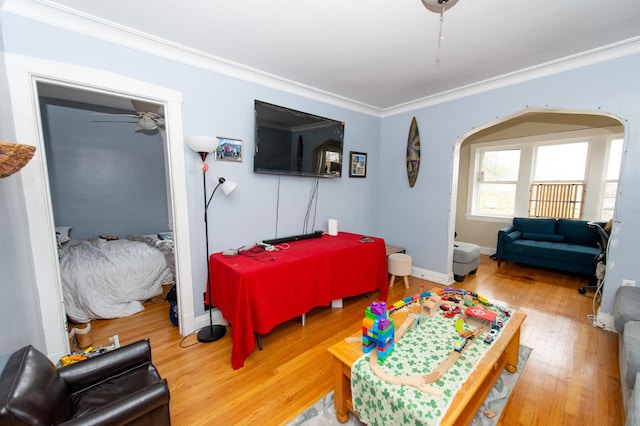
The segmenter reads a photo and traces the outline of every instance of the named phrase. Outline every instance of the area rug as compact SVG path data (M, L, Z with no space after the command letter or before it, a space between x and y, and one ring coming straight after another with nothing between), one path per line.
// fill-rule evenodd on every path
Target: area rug
M532 350L531 348L521 345L519 349L519 356L517 372L513 374L503 371L485 400L472 422L472 426L491 426L496 425L527 361ZM354 415L350 413L349 420L345 423L338 422L334 405L334 395L332 390L312 406L288 424L290 426L298 426L302 425L306 426L347 425L360 426L364 424L357 419ZM487 417L483 412L488 409L496 413L496 416L491 419Z

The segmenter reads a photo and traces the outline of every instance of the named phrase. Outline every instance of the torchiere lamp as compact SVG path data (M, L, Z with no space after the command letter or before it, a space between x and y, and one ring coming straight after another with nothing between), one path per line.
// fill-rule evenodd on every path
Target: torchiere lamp
M207 200L207 194L206 173L208 169L206 162L207 155L215 151L217 143L215 138L208 136L189 136L186 140L187 144L191 149L199 154L202 160L202 167L204 203L204 213L205 231L206 251L207 259L206 263L207 267L207 288L209 311L209 326L203 328L198 331L197 336L198 341L205 343L209 343L218 340L224 336L226 332L226 327L222 325L213 324L212 314L211 293L212 295L211 287L209 257L208 215L208 208L217 189L221 187L225 195L228 195L236 188L237 184L221 177L218 178L218 182L209 198Z

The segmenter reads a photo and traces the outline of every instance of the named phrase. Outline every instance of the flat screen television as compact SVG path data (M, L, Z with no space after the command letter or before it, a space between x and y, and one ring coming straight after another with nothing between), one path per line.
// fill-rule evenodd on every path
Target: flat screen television
M318 177L341 177L343 152L344 123L339 121L255 100L255 135L254 172L261 173Z

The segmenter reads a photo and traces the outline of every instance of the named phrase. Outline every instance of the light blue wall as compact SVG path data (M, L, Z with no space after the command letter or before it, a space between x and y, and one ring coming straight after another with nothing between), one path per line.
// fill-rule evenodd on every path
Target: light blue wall
M614 293L624 277L640 282L640 271L637 267L640 252L637 247L640 236L640 138L640 78L640 54L563 73L412 111L383 119L380 146L385 155L380 177L380 234L389 241L407 247L417 265L428 270L446 273L449 267L445 248L450 243L449 223L454 216L449 212L453 200L449 192L452 185L453 152L461 137L476 128L529 107L544 107L604 112L617 116L624 123L626 148L620 180L616 223L610 246L607 277L601 311L608 314L612 313ZM404 149L412 116L416 116L420 128L422 159L420 174L414 189L409 188L404 167Z
M1 16L6 52L109 71L183 93L183 127L185 135L204 134L242 139L244 152L249 154L242 163L208 161L210 167L207 177L208 189L212 189L219 176L236 181L239 188L228 198L218 192L209 208L210 234L210 251L216 251L251 244L263 239L276 237L276 217L278 237L302 233L312 182L312 178L269 176L253 172L254 100L257 99L345 122L345 150L369 152L368 179L349 179L346 175L339 179L322 179L319 183L317 208L312 211L311 229L326 229L328 218L338 219L340 230L372 235L377 234L377 218L379 162L378 146L380 123L379 118L200 69L62 30L4 12ZM189 214L193 274L194 304L197 314L203 313L202 294L206 284L205 248L202 197L202 179L199 156L185 146L188 206L178 206L187 209Z
M35 275L30 253L30 244L28 238L28 225L26 221L26 208L23 192L23 183L20 172L9 177L0 179L0 309L2 315L2 325L0 329L0 372L4 367L8 355L27 344L31 344L40 349L44 349L45 345L39 301L35 281ZM0 55L0 141L15 141L11 107L7 94L8 90L4 58ZM0 53L3 49L3 40L0 32Z
M168 208L163 139L159 132L149 134L135 132L136 120L116 115L95 115L107 110L93 108L82 104L41 99L41 112L44 129L52 204L56 226L72 226L71 237L77 240L92 238L102 235L115 235L123 238L129 235L155 234L169 230Z
M242 139L245 154L253 151L254 114L253 101L257 99L345 122L345 151L360 151L369 153L366 179L329 179L320 181L317 207L311 229L325 229L328 218L338 219L340 230L381 236L391 243L405 246L414 257L414 266L443 274L449 271L447 252L451 237L447 232L451 218L453 151L461 136L483 124L511 114L528 106L578 109L609 112L625 120L627 152L621 178L618 215L611 246L608 279L603 299L602 312L612 313L613 295L622 277L640 281L636 266L636 243L639 239L640 173L634 165L640 164L637 135L640 121L640 55L588 67L389 117L383 119L157 57L4 13L0 15L6 52L109 71L183 93L183 134L204 134ZM262 239L302 233L312 179L306 178L254 175L251 155L240 164L209 161L208 186L212 189L218 175L238 182L238 188L229 198L217 193L209 211L211 224L210 247L213 251L250 244ZM200 163L198 156L185 147L188 205L178 207L188 209L190 225L195 314L202 314L202 295L206 280ZM6 199L18 198L16 205L0 207L0 217L12 225L9 241L3 237L0 248L10 250L18 249L27 232L23 200L19 200L20 182L13 182L8 189L2 181L0 190L10 194ZM415 115L420 126L423 158L420 175L414 188L408 188L405 166L406 141L411 119ZM0 258L0 267L11 265L9 276L21 284L29 281L32 272L19 251L5 259ZM15 345L15 335L0 339L2 347ZM20 303L26 295L9 296ZM36 331L33 340L43 341ZM8 121L6 110L0 119Z

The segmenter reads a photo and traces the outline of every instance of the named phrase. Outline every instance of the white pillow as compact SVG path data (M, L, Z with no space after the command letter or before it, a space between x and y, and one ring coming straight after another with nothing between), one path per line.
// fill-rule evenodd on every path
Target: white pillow
M72 227L63 226L61 227L56 227L56 237L58 245L62 244L70 240L70 238L69 234Z

